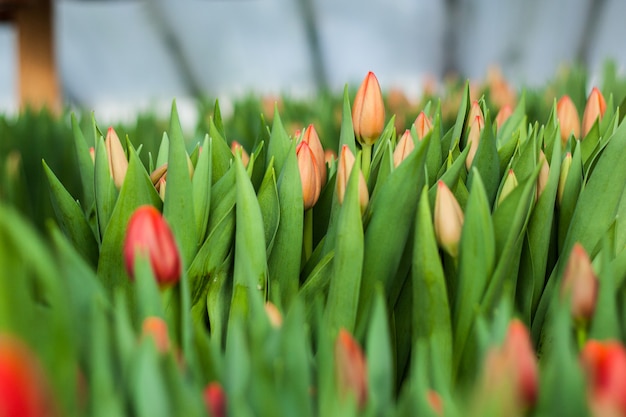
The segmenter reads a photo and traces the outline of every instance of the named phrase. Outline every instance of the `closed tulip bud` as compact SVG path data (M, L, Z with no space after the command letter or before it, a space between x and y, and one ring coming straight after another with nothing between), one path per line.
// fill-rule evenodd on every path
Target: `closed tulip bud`
M572 156L570 152L568 152L565 157L561 165L557 195L558 200L559 204L561 204L564 192L567 179L572 162Z
M146 317L142 324L142 337L144 338L149 337L153 339L158 352L165 353L169 351L170 347L170 341L168 333L168 327L166 322L162 318L154 316Z
M376 77L373 72L368 72L357 92L354 102L352 113L353 125L358 141L362 144L370 146L374 144L384 129L385 117L385 111L381 88Z
M482 116L478 115L473 119L468 135L467 144L470 148L465 163L468 170L470 169L479 146L480 138L482 131L484 128L484 120Z
M604 341L588 340L581 352L581 362L587 378L587 395L592 417L626 416L626 349L619 341Z
M416 128L418 140L421 140L432 130L433 126L431 121L426 114L422 111L417 117L414 122Z
M215 382L210 382L205 388L203 392L203 397L207 411L211 417L225 417L227 413L226 414L227 402L226 395L222 387L219 383Z
M301 141L306 142L313 153L318 167L318 171L320 175L321 183L321 188L326 183L327 175L325 156L324 150L318 135L313 125L311 123L305 130L305 131Z
M512 115L513 111L511 105L507 104L506 103L503 107L502 106L496 116L495 121L498 130L499 130L507 119Z
M393 156L394 166L396 167L414 150L415 146L410 130L406 129L404 133L401 138L398 142L394 151Z
M243 147L242 145L237 142L237 141L233 140L231 143L231 151L233 155L237 152L241 152L241 157L244 167L248 167L247 166L249 162L249 155Z
M342 395L353 394L359 408L363 409L367 401L368 394L367 367L365 358L360 346L347 330L341 328L335 346L335 360L337 384Z
M89 148L89 154L92 161L93 162L95 163L95 149L93 146Z
M584 110L582 124L582 134L584 138L588 134L596 120L601 120L606 110L606 102L601 92L594 86L589 96Z
M134 279L134 269L135 259L137 255L147 258L150 262L155 277L159 286L164 287L177 283L181 275L181 262L179 252L172 231L159 211L152 206L146 205L136 209L129 221L126 233L123 250L126 269L130 277Z
M591 261L585 249L580 243L576 243L573 247L564 271L562 280L561 293L564 297L569 297L572 315L575 320L580 323L587 323L593 315L596 304L598 288L598 280L592 266Z
M437 185L437 189L434 212L434 230L437 241L442 248L450 255L455 258L458 256L458 246L460 241L464 218L463 212L456 199L450 190L444 182L439 180Z
M318 199L321 191L321 176L319 172L315 155L307 143L303 141L299 143L296 149L297 158L300 174L303 197L304 209L307 210L314 206Z
M430 388L427 392L427 400L430 406L437 416L443 416L444 414L443 406L443 402L440 395L435 391Z
M580 138L580 132L581 124L578 112L572 100L568 95L564 95L558 100L556 108L557 117L560 125L561 142L565 146L571 134L576 138Z
M474 100L471 104L470 110L467 117L467 126L471 128L471 125L474 121L477 116L480 116L481 119L484 120L484 115L482 110L478 101Z
M518 185L518 182L515 174L513 170L509 169L500 193L497 203L499 206Z
M4 334L0 339L0 417L49 417L57 415L51 391L44 377L43 371L30 349L18 340Z
M113 127L109 127L106 135L105 142L110 173L113 179L115 185L118 189L122 186L128 167L128 161L120 140Z
M270 323L274 328L280 328L282 325L283 319L281 314L277 307L271 302L266 302L264 306L267 315Z
M343 145L339 159L337 171L337 177L336 184L337 196L341 205L343 202L349 178L356 159L347 145ZM359 174L359 204L360 202L361 213L364 213L369 201L369 195L366 182L361 171Z
M537 179L536 196L537 201L545 189L547 185L549 177L549 165L543 151L540 151L539 156L539 164L541 164L541 168Z

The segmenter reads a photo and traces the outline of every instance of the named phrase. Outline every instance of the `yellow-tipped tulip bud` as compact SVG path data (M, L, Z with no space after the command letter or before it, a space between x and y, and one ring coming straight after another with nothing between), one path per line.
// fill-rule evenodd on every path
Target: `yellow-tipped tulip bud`
M572 100L568 95L563 95L557 103L556 111L560 126L560 131L562 144L565 145L571 134L576 138L580 138L580 130L581 124L578 112Z
M343 202L349 178L356 159L347 145L343 145L339 158L336 184L337 196L341 205ZM361 213L364 213L369 201L369 195L366 182L362 172L359 172L359 200L361 211Z
M358 89L355 99L352 112L353 126L358 141L363 145L373 145L376 141L384 129L385 115L384 103L380 86L376 77L373 72L369 72Z
M582 124L582 131L583 139L588 134L596 120L600 119L601 120L606 110L606 102L601 92L594 86L589 96L584 110Z
M573 247L563 274L561 292L563 296L570 297L572 317L578 322L587 323L593 315L595 309L597 297L598 279L593 269L590 258L584 248L580 243L576 243Z
M502 126L507 119L512 115L513 111L512 105L506 104L502 107L501 107L497 115L496 116L495 121L498 131Z
M418 140L421 140L432 130L433 126L431 121L426 114L422 111L417 117L414 122L416 128Z
M434 212L434 230L437 241L442 248L450 255L456 258L458 254L458 247L460 240L464 219L464 215L455 197L448 187L443 181L439 180L437 185L437 189Z
M479 146L480 137L483 129L484 129L484 118L480 115L474 116L474 118L470 127L467 140L467 144L470 148L465 162L467 170L469 171Z
M302 140L307 143L313 153L314 154L320 176L321 186L323 187L326 182L327 176L327 171L325 159L325 155L324 150L318 135L313 124L310 124L305 130Z
M564 192L567 179L572 162L572 156L570 152L568 152L565 157L561 165L557 195L558 203L561 204L563 197Z
M509 169L500 193L497 203L499 206L518 185L518 182L515 174L513 170Z
M236 140L232 140L230 148L234 156L239 150L241 153L241 157L244 167L247 167L250 158L249 155L240 143L239 144Z
M109 127L106 135L105 142L110 173L115 185L118 189L122 186L128 167L128 161L120 140L113 127Z
M304 209L307 210L314 206L318 199L321 191L321 178L314 153L306 142L302 141L298 145L296 149L297 158L302 188Z
M398 142L394 151L393 156L394 166L397 167L414 149L415 145L412 138L410 130L407 129L404 133L401 138Z
M546 187L548 182L549 176L549 172L550 168L544 153L543 151L540 151L539 158L539 163L541 167L539 175L537 179L536 194L536 200L538 200L541 195Z

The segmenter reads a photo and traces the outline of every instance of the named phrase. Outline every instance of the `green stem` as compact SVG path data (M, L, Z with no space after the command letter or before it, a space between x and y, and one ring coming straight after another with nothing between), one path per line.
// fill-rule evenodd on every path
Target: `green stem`
M366 181L368 181L370 172L371 159L372 155L372 145L363 144L362 146L361 163L362 171Z
M580 350L582 350L586 342L587 336L586 327L585 325L580 323L576 323L575 325L578 345Z
M313 235L312 237L313 229L313 210L314 209L310 208L306 210L305 209L304 218L303 243L303 265L308 261L312 253L312 245Z

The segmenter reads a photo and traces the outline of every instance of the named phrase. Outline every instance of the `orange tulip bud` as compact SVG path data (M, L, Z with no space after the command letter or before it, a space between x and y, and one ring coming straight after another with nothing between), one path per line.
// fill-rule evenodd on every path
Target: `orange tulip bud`
M250 158L249 155L243 147L242 145L237 142L237 141L233 140L230 147L233 154L236 154L236 152L240 151L241 153L242 162L245 168L246 167L247 167Z
M347 145L343 145L339 159L337 171L337 175L336 186L337 194L340 204L343 204L343 202L349 178L356 159ZM364 213L369 201L369 195L366 182L361 171L359 174L359 200L361 212Z
M443 416L444 414L443 406L443 402L440 395L435 391L430 388L427 392L427 400L432 409L437 416Z
M271 325L275 328L280 328L282 325L283 319L281 314L277 307L271 302L266 302L264 306L267 315Z
M482 110L478 101L474 100L475 101L472 101L470 109L467 118L468 127L471 127L471 125L477 116L480 116L483 121L484 119L484 115Z
M576 320L585 324L593 315L595 309L597 297L598 280L586 251L580 243L576 243L573 247L564 271L561 290L562 296L570 297L572 317Z
M410 130L407 129L404 133L401 138L398 142L394 151L393 156L394 166L396 167L414 150L415 146Z
M320 184L322 188L326 182L327 177L327 173L324 150L318 135L312 123L305 130L302 140L307 143L314 155L318 167L318 171L320 175Z
M374 144L384 129L385 117L385 111L381 88L376 77L373 72L369 72L358 89L355 99L352 112L353 126L358 140L361 144L370 145Z
M587 377L588 400L592 416L596 417L613 416L626 416L626 349L619 341L604 341L588 340L581 352L581 361Z
M93 146L89 148L89 154L91 158L92 162L96 163L95 162L95 149Z
M584 138L588 134L596 120L600 119L601 120L606 110L606 102L601 92L594 86L589 96L584 110L582 124L582 134Z
M360 409L364 407L367 401L368 394L367 371L366 361L363 353L360 347L348 331L344 329L340 329L335 346L335 360L337 384L341 392L345 397L348 393L353 394Z
M444 250L453 257L457 257L459 244L464 220L464 214L455 197L448 187L443 181L439 180L437 185L437 189L434 212L434 230L437 241Z
M579 115L574 103L568 95L564 95L557 101L556 111L560 126L560 131L562 144L565 145L571 134L576 138L580 138L580 129L581 125Z
M300 174L303 195L304 209L307 210L314 206L318 199L321 191L321 176L318 169L318 165L314 153L306 142L302 141L298 145L296 149L297 158Z
M48 417L57 415L50 389L46 382L42 369L30 349L20 341L4 334L0 339L0 417Z
M565 157L561 165L557 195L559 204L562 202L563 195L567 179L572 162L572 157L571 152L568 152Z
M109 127L106 135L105 142L109 167L109 171L116 187L119 189L122 185L128 168L128 161L120 140L113 127Z
M541 164L541 167L539 175L537 179L536 195L536 199L540 199L539 198L545 189L547 185L549 177L549 172L550 168L544 153L543 151L540 151L539 158L539 164Z
M417 117L414 122L415 127L417 132L418 140L421 140L432 130L433 126L431 121L426 114L422 111Z
M150 337L153 339L158 352L165 353L169 351L171 345L168 333L168 327L166 322L162 318L154 316L146 317L142 324L142 337Z
M221 385L217 382L210 382L205 388L203 392L203 397L207 411L211 417L225 417L227 404L226 395Z
M146 205L136 209L129 221L123 248L126 269L130 277L134 278L134 264L136 255L144 256L149 259L154 274L158 284L162 287L175 284L179 281L181 274L181 260L175 240L171 230L167 223L158 210L152 206Z
M327 166L331 165L333 161L337 159L337 153L330 149L326 149L324 152L324 159Z
M477 115L473 120L469 130L468 137L467 141L470 148L465 163L468 170L470 169L479 146L480 138L482 131L484 128L484 120L481 115Z
M507 104L500 108L500 109L495 119L496 124L498 131L502 126L507 119L512 115L513 111L512 106L508 104Z

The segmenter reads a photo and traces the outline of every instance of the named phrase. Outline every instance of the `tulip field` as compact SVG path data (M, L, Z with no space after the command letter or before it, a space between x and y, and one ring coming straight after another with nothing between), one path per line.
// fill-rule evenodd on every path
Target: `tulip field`
M168 120L142 115L134 125L101 126L97 114L67 112L59 117L30 111L0 121L0 417L115 416L584 416L601 417L626 416L626 122L626 80L608 63L602 77L591 80L582 69L569 68L541 87L515 88L496 70L479 82L452 78L426 85L418 98L380 84L373 71L359 85L300 101L284 97L242 97L225 113L218 102L197 104L202 115L193 132L182 129L175 100Z

